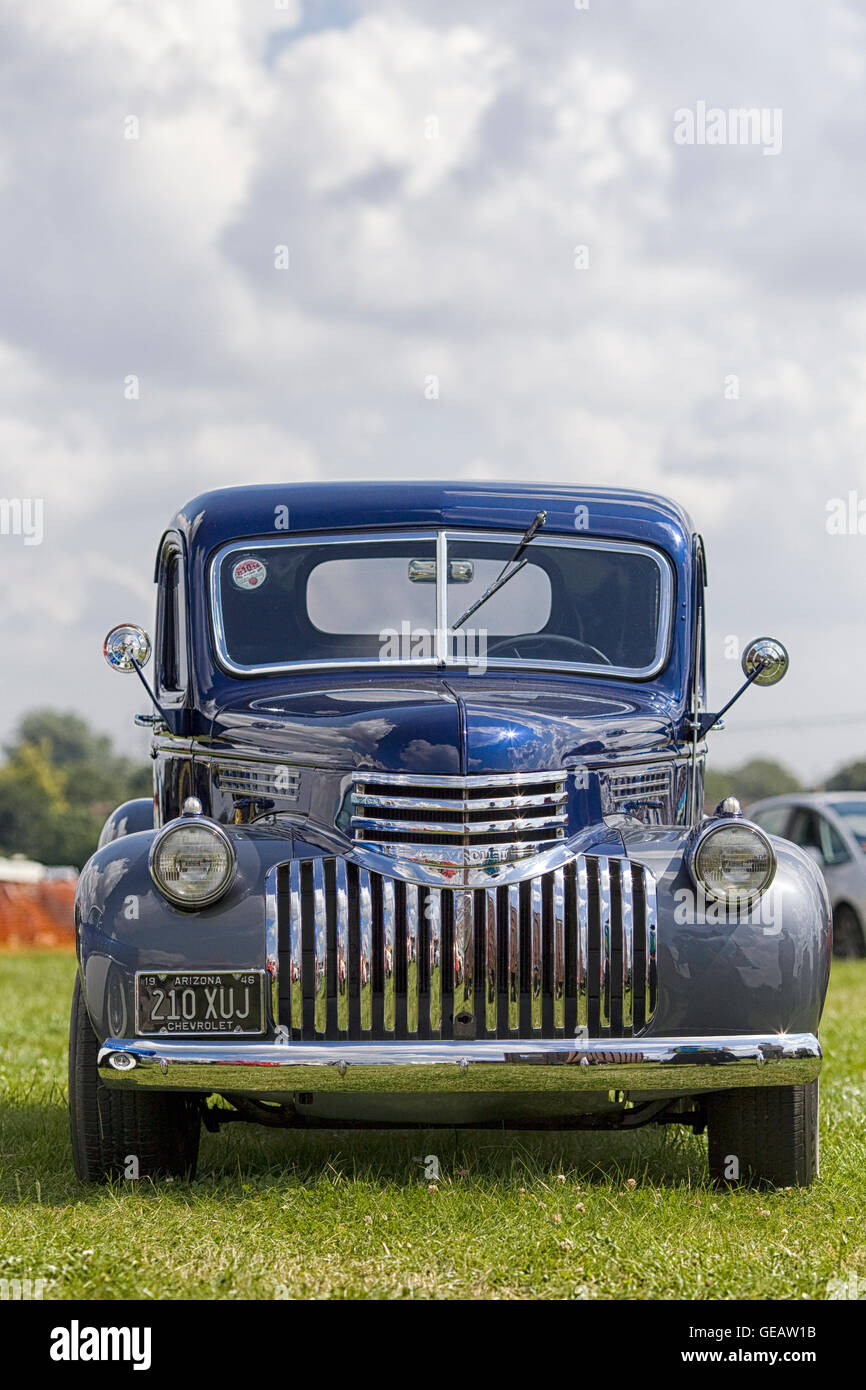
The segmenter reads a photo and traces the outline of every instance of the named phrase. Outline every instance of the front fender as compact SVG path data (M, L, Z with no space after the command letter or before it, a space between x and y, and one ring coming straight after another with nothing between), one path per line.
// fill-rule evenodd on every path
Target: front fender
M100 834L97 847L100 849L117 839L138 831L152 828L154 824L154 808L153 799L149 797L134 799L121 804L107 817Z
M651 870L658 881L658 1007L646 1034L662 1036L779 1032L817 1033L829 977L832 942L831 912L824 880L809 856L787 841L770 836L777 859L776 877L767 892L748 911L733 912L709 900L702 903L686 866L692 832L684 829L643 829L623 832L628 854Z
M778 1033L817 1033L828 982L831 952L831 914L824 881L809 857L786 841L773 839L778 868L772 888L748 912L730 913L714 903L700 904L685 864L691 832L683 829L642 828L622 831L627 853L652 871L658 883L658 1006L645 1035L662 1037ZM139 969L266 969L276 944L268 940L265 883L269 869L293 856L335 851L338 847L270 828L226 826L237 855L237 875L227 895L214 905L195 912L174 907L156 890L146 865L156 830L127 835L98 850L82 871L76 901L76 939L85 998L97 1038L134 1036L134 977Z
M96 852L84 867L79 880L75 904L76 946L85 1000L97 1038L134 1036L134 981L137 970L197 969L266 969L272 944L267 941L265 882L270 867L292 857L292 835L266 828L222 827L231 837L237 860L237 874L227 894L214 905L193 912L173 906L157 889L148 871L148 854L158 831L148 830L122 836Z

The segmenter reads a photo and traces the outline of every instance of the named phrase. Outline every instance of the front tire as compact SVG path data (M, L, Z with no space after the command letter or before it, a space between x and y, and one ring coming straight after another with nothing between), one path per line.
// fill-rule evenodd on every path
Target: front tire
M112 1089L102 1084L97 1071L98 1042L92 1028L81 989L80 977L76 977L71 1011L69 1061L69 1115L74 1167L79 1180L96 1184L112 1178L192 1177L196 1169L200 1132L199 1099L181 1094Z
M710 1176L717 1185L748 1185L771 1184L779 1187L810 1186L818 1174L818 1128L819 1092L817 1079L809 1084L788 1087L752 1088L715 1093L707 1097L708 1148Z
M839 904L833 912L833 956L838 959L859 959L866 956L866 945L862 926L857 913L848 904Z

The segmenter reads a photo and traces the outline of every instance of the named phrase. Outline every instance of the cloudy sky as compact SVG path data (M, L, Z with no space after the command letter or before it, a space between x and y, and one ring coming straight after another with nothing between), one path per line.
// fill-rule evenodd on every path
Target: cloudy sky
M709 554L711 704L723 703L740 674L725 645L773 632L790 647L792 670L782 686L749 694L712 747L717 767L766 752L814 779L866 748L866 659L862 616L866 534L827 532L829 501L866 498L865 10L843 0L729 0L725 6L688 0L383 0L0 0L0 497L44 500L43 543L1 534L0 740L34 703L86 712L133 751L146 745L129 721L142 700L101 661L101 636L119 619L152 623L152 556L160 532L180 503L204 488L242 482L374 477L536 478L651 488L682 500L704 534ZM682 115L742 108L765 112L765 137L737 143L716 123L714 143L682 143ZM427 377L439 378L439 399L425 398Z

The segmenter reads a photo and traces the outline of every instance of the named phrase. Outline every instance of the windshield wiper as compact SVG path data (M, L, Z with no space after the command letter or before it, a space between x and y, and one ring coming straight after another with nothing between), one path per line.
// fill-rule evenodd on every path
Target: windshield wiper
M480 598L466 610L454 624L452 630L456 630L494 594L519 572L529 561L520 559L524 551L537 533L545 524L547 517L546 511L540 511L525 532L512 556L508 559L497 577Z

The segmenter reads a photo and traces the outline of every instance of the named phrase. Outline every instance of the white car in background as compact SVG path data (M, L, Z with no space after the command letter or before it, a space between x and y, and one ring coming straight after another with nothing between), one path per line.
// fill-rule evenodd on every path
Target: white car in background
M866 792L832 792L786 794L761 800L749 808L748 817L765 830L789 840L809 853L822 868L833 911L833 955L842 958L861 958L866 956Z

